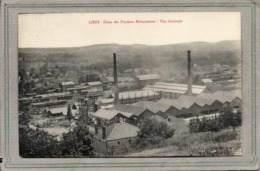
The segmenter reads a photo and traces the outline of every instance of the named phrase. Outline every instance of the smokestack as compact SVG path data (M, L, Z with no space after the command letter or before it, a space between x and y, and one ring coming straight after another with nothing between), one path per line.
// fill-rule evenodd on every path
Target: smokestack
M104 126L102 126L102 139L105 139L106 137L106 127Z
M191 59L190 50L187 51L188 55L187 67L188 69L188 87L187 94L190 96L192 96L192 79L191 64Z
M98 133L98 125L96 124L94 125L95 131L95 135L99 134Z
M114 64L114 90L115 88L114 92L115 90L114 95L115 93L114 99L114 103L117 104L118 104L119 97L118 88L118 83L117 70L117 66L116 53L113 54Z

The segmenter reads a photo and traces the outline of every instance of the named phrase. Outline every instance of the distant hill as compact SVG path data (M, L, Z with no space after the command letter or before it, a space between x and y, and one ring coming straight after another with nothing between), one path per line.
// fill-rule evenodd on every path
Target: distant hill
M122 63L128 63L132 65L136 65L142 67L157 65L169 64L170 63L178 67L186 66L187 50L191 50L192 62L201 65L224 64L234 66L241 62L241 48L240 41L222 41L217 43L199 42L186 43L178 44L174 44L158 46L153 46L138 44L129 45L109 44L101 44L82 47L70 48L19 48L19 59L23 58L30 61L44 61L47 59L52 62L71 62L78 63L82 65L84 64L107 63L107 62L111 63L113 53L117 53L118 61Z

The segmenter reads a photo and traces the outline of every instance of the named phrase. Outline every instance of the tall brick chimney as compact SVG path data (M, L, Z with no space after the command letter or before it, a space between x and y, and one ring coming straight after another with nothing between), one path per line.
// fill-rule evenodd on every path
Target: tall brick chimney
M190 50L187 51L188 55L187 61L188 75L188 86L187 95L192 96L192 78L191 63L191 59Z
M94 125L95 133L96 136L98 133L98 126L96 122Z
M105 139L107 135L106 134L106 128L103 124L102 129L102 139Z
M114 103L117 104L118 104L119 99L118 84L117 70L117 66L116 53L113 54L114 66L114 95L115 93L114 99Z

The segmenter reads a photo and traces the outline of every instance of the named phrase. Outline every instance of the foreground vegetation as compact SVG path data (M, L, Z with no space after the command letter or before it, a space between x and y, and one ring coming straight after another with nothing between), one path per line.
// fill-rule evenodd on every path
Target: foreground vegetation
M111 148L105 155L105 157L122 156L202 156L232 156L241 150L240 132L241 118L241 113L239 112L234 114L230 110L226 110L226 115L222 115L216 120L204 120L196 122L192 122L189 126L190 131L183 132L180 134L175 134L175 129L166 122L156 120L155 118L149 118L144 120L139 126L140 131L138 133L136 141L132 142L131 147L125 148ZM93 148L91 142L91 137L85 122L78 122L77 126L68 133L64 133L61 141L57 141L55 137L40 129L33 130L27 125L30 120L30 116L24 114L19 116L20 122L19 134L20 156L23 157L35 158L74 157L100 157Z
M224 129L218 132L213 132L190 133L186 132L178 136L174 136L171 138L161 143L156 145L152 145L142 150L141 150L126 154L125 156L135 157L138 156L196 156L231 156L237 154L238 151L241 150L240 131L240 127L235 130L228 128L229 129Z
M21 157L28 158L60 158L69 157L67 158L74 157L94 157L94 150L91 144L91 139L90 134L88 128L85 123L79 122L75 128L67 133L64 133L61 141L58 141L55 136L51 135L44 131L38 128L35 130L28 127L28 122L30 121L30 117L27 113L19 116L20 123L19 132L19 152Z

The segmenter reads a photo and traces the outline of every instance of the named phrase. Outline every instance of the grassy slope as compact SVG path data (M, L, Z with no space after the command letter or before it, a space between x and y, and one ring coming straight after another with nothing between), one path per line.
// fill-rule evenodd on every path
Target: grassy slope
M240 128L234 131L231 129L226 129L216 133L209 132L193 134L185 133L179 136L175 136L167 141L163 147L146 149L142 151L132 153L125 156L131 157L144 156L148 157L149 156L224 156L241 155Z

